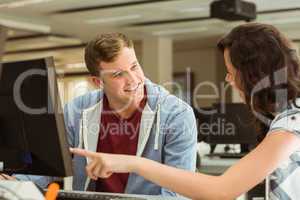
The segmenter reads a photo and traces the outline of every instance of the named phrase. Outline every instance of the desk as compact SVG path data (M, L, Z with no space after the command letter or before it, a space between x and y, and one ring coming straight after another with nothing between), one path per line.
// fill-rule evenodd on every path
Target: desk
M5 199L17 200L21 199L25 199L44 200L44 197L40 190L31 182L27 181L16 181L0 180L0 199L4 198ZM181 200L186 198L174 197L168 197L149 195L136 195L130 194L104 193L92 192L72 191L60 191L60 193L68 193L74 195L78 194L80 195L81 194L88 199L92 199L87 197L87 195L99 195L97 196L104 195L108 195L112 197L117 197L112 199L119 199L121 200L123 198L116 198L119 197L124 197L124 199L130 199L134 197L140 198L148 200ZM70 197L65 199L77 199L79 198L76 198L72 197L68 196Z
M237 162L238 162L239 159L221 159L217 157L209 157L203 156L205 157L201 157L200 164L198 171L202 173L214 175L220 175L224 173L228 168Z
M215 157L209 157L203 156L200 161L200 165L198 168L198 172L213 175L220 175L224 173L228 168L237 162L238 162L239 159L227 159ZM253 196L253 190L255 193L259 193L263 190L265 189L261 189L262 185L259 185L257 186L249 192L250 195L251 191ZM250 199L246 196L248 196L248 194L245 194L237 198L237 200L245 200ZM254 197L250 200L264 200L264 197Z
M0 199L7 199L14 200L25 199L44 200L44 196L42 194L38 189L32 182L26 181L16 181L4 180L0 180Z
M221 159L217 157L209 157L203 156L205 157L201 157L200 164L199 169L198 167L198 172L206 174L215 175L220 175L224 173L230 166L236 163L239 159ZM245 195L243 195L236 199L239 200L245 200L247 199Z

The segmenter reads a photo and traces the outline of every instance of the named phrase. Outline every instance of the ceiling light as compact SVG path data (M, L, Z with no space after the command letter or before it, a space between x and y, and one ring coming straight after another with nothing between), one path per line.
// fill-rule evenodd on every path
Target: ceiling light
M208 9L209 8L199 7L196 7L192 8L187 8L179 10L179 11L183 13L192 12L200 12Z
M32 31L45 33L49 33L51 29L50 26L46 25L30 23L29 22L21 21L17 20L9 19L0 18L0 25L2 25L11 28L26 30Z
M53 0L20 0L18 1L7 3L0 4L0 8L12 8L21 7L34 4L43 3L48 2Z
M272 24L282 24L295 23L300 22L300 19L298 18L283 18L285 19L280 19L264 20L260 21L261 23Z
M54 35L55 36L50 36L47 38L49 42L53 42L63 44L81 44L82 42L81 40L77 38L65 37L56 36Z
M80 68L79 69L83 68L87 68L86 67L85 63L69 63L71 64L66 64L65 67L71 69L75 69L78 68L76 69Z
M103 23L109 23L114 22L125 21L130 20L137 19L141 17L141 15L129 15L125 16L121 16L111 17L96 19L91 19L86 21L86 23L90 24Z
M13 37L15 35L15 31L10 29L9 29L7 33L8 38L9 37Z
M209 30L205 27L200 27L196 28L188 28L172 29L164 30L152 32L152 35L161 36L168 35L181 34L185 33L200 32L206 31Z
M33 37L22 38L16 39L16 40L12 38L12 39L7 41L5 47L5 51L8 52L24 51L28 50L28 51L36 49L40 49L51 48L66 46L78 45L82 45L82 41L76 38L71 38L63 36L47 35L38 35L34 36L33 34Z

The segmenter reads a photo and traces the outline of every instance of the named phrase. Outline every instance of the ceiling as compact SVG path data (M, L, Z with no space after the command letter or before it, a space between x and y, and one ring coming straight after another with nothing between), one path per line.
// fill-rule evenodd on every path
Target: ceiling
M184 38L195 34L199 37L222 33L226 31L231 27L232 23L226 23L222 20L214 19L204 19L209 17L209 6L212 0L127 0L0 0L0 24L7 25L16 28L26 29L30 31L42 32L47 34L52 33L71 36L78 38L84 41L89 39L100 32L113 31L124 31L138 39L143 37L144 35L171 36L175 38ZM258 12L258 21L275 24L291 32L298 31L300 23L300 0L248 0L256 3ZM265 11L277 11L279 12L269 13ZM287 10L294 9L294 11ZM298 35L291 35L295 37Z
M55 49L55 47L74 47L79 48L81 53L83 43L84 43L99 33L111 31L119 31L124 32L131 36L134 40L139 40L149 36L157 36L170 37L177 41L192 40L210 41L205 39L215 37L227 32L234 26L244 22L227 22L217 19L213 19L209 17L209 5L214 0L99 0L0 0L0 25L10 27L9 36L5 51L11 55L15 53L23 53L28 50L37 49ZM300 0L248 0L256 3L258 14L257 21L267 23L274 24L287 34L291 39L300 40Z

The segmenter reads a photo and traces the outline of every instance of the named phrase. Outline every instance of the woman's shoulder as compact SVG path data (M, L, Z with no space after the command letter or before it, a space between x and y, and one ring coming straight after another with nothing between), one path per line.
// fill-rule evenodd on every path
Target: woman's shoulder
M298 134L300 137L300 97L288 105L287 108L281 112L276 115L272 122L270 126L270 132L274 131L275 130L280 130L278 129L284 130Z

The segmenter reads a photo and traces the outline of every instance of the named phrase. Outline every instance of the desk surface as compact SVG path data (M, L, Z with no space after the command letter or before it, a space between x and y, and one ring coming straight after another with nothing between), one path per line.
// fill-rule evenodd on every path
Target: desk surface
M213 157L209 157L203 156L205 157L201 157L200 165L198 171L202 173L214 175L219 175L223 173L231 166L237 162L238 162L239 159L232 159Z

